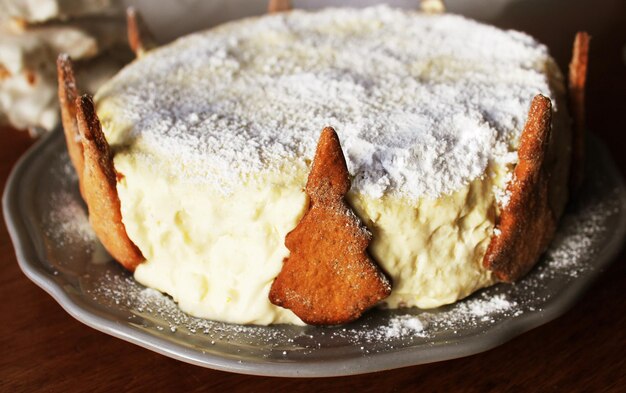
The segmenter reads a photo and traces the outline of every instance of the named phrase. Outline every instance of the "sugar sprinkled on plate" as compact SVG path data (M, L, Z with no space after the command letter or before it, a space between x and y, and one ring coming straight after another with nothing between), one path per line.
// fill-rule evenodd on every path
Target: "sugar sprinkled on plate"
M85 209L85 205L69 191L63 189L50 195L50 202L55 208L47 212L45 228L48 236L55 239L60 244L70 244L79 242L84 243L92 243L96 241L96 236L89 222L88 215ZM77 182L77 178L74 170L69 162L69 158L65 152L61 158L66 163L55 170L59 173L54 174L66 184L74 186ZM74 187L67 187L68 190Z

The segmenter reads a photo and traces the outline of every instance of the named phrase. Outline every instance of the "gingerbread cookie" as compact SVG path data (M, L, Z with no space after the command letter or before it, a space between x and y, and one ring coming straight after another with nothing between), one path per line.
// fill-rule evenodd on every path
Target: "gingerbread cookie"
M533 99L525 126L522 132L518 153L519 160L513 174L513 178L508 185L509 203L502 207L500 217L484 258L484 265L493 272L500 281L513 282L522 276L532 268L540 256L546 249L554 234L556 227L556 220L548 202L549 175L545 168L544 159L547 152L551 129L552 107L550 99L542 95L537 95Z
M83 194L89 210L89 220L96 234L109 253L128 270L134 271L137 265L143 262L144 258L137 246L128 238L122 219L120 202L116 188L117 175L114 168L109 146L104 135L91 98L87 94L76 99L77 122L82 141L84 155Z
M285 243L291 254L284 262L282 270L272 285L269 296L271 303L290 309L307 324L321 325L345 323L359 318L362 313L389 295L391 291L391 284L366 251L372 236L344 200L350 186L349 175L337 134L332 128L327 127L322 132L306 187L306 192L310 198L309 208L296 227L286 236Z
M570 193L574 195L581 185L584 177L585 145L585 90L587 71L590 35L585 32L577 32L574 43L572 57L569 67L568 84L569 91L568 92L569 106L574 122L572 144L572 156L570 174Z

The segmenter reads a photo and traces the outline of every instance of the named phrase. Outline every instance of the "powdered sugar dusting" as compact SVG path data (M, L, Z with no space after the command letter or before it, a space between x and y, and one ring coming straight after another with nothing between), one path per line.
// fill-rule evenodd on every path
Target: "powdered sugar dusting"
M471 315L482 318L488 317L491 314L508 310L517 304L515 302L511 302L502 294L498 294L486 300L482 300L482 299L470 301L459 306L459 313Z
M83 205L74 199L73 195L66 192L61 192L51 196L53 203L59 206L58 210L51 211L49 217L49 221L55 224L54 227L50 226L49 231L49 235L55 237L61 242L73 242L79 240L83 242L91 242L96 241L96 236L89 222L87 214Z
M151 288L144 288L138 285L131 277L114 274L108 272L100 279L100 284L93 290L92 295L105 303L112 303L118 306L132 308L135 312L149 320L155 320L156 324L152 327L158 331L169 331L173 333L180 331L188 335L198 334L203 335L209 335L216 340L226 341L234 335L249 335L252 341L262 339L268 342L274 340L278 343L282 340L288 342L294 342L278 329L274 330L256 326L234 325L192 317L181 311L172 299Z
M547 64L551 62L545 47L522 33L506 32L452 15L428 16L381 6L362 10L332 9L311 13L300 11L231 23L208 32L192 35L151 53L125 68L96 95L105 130L115 145L131 145L142 163L184 181L214 184L220 191L229 192L240 179L255 179L266 173L292 168L288 174L305 171L314 154L318 135L324 126L334 126L339 135L353 179L352 190L374 197L389 194L412 197L427 196L434 197L455 191L485 173L489 165L514 162L517 156L509 154L521 132L532 96L540 92L551 97ZM111 129L129 130L122 135L111 135Z
M398 315L390 318L387 323L368 330L363 331L355 329L350 329L350 334L362 340L372 341L414 337L426 337L427 335L425 330L427 326L418 316L408 315Z
M607 229L606 223L609 218L620 213L620 198L619 189L615 189L606 193L607 203L589 204L583 214L578 216L567 215L561 220L560 227L545 257L546 261L546 270L540 272L540 277L558 272L563 272L572 277L577 277L589 267L593 254L598 251L597 240L599 235L606 233ZM584 220L584 224L580 221Z
M66 152L60 158L64 160L65 164L54 169L53 176L58 177L67 187L49 195L50 202L54 208L46 212L45 224L47 235L55 240L58 244L63 245L78 243L92 243L98 240L89 222L88 215L84 203L73 194L70 190L76 185L77 179L75 172L70 162Z

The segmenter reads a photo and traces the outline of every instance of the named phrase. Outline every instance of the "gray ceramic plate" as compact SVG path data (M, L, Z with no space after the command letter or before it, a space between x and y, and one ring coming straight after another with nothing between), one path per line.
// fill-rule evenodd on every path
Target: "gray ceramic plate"
M3 209L21 268L28 277L47 292L72 316L93 328L179 360L214 369L258 375L316 377L358 374L462 357L490 349L528 330L552 320L567 310L613 258L622 245L626 226L626 194L622 180L605 148L593 139L589 150L588 180L580 196L569 208L551 248L532 272L515 285L498 285L480 292L461 302L434 310L374 310L357 322L343 327L327 328L284 326L262 327L233 325L192 318L179 311L171 299L138 284L105 254L89 226L85 208L78 194L76 180L64 147L62 133L58 130L44 138L21 159L10 177L3 199Z

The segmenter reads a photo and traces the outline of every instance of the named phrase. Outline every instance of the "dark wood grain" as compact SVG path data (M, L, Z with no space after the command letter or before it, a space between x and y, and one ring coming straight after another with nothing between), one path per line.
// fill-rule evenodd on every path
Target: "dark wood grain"
M20 271L4 224L0 224L0 387L1 392L42 391L62 392L83 391L104 392L127 391L243 391L323 391L394 392L433 391L452 392L519 391L524 392L547 391L569 392L626 391L626 253L622 252L611 266L568 313L554 321L522 335L499 347L484 353L461 359L359 376L315 380L307 379L285 379L245 376L209 370L176 361L96 331L74 320L49 296L27 279ZM587 29L592 36L588 98L588 127L606 142L622 173L626 175L626 66L625 62L626 30L626 3L621 0L596 2L575 0L551 1L544 7L537 0L525 0L503 15L500 25L527 31L549 45L563 70L567 64L571 42L577 29ZM32 142L26 134L0 128L0 183L3 187L11 167ZM613 6L609 14L600 7Z

